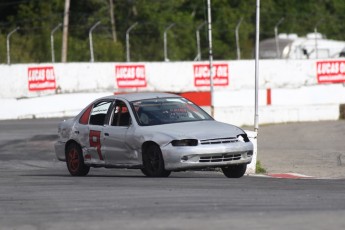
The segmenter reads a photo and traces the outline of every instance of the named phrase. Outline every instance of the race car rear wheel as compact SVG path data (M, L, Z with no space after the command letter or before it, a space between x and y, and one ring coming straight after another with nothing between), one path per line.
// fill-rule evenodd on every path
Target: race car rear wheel
M223 174L227 177L230 178L238 178L242 177L245 173L247 168L247 164L242 164L238 165L233 165L225 167L222 167Z
M167 177L170 175L171 171L167 171L164 166L164 162L160 148L156 144L152 144L147 147L143 153L143 164L144 168L142 170L143 174L149 177Z
M83 176L87 175L90 169L90 167L85 165L80 146L75 143L72 143L68 145L66 153L66 161L67 167L69 171L72 176Z

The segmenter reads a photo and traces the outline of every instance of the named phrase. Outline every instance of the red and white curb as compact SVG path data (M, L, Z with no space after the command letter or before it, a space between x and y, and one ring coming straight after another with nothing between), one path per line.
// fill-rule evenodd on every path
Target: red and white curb
M291 179L309 179L314 178L314 177L301 174L295 173L277 173L273 174L266 174L270 177L276 178Z
M260 177L272 178L289 179L316 179L315 177L301 174L295 173L273 173L271 174L255 174L251 176L255 176Z

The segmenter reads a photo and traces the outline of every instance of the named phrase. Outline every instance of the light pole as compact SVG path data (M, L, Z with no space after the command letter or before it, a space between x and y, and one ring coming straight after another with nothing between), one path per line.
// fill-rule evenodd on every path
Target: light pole
M11 60L10 62L10 39L11 35L17 31L17 29L18 31L20 27L17 27L17 28L11 31L7 36L7 41L6 39L7 47L7 64L10 64Z
M237 59L240 60L241 58L240 50L239 41L239 28L243 20L243 18L242 16L238 23L235 30L236 43L237 51Z
M255 47L255 106L254 125L254 130L257 134L258 133L259 123L258 105L258 101L259 81L259 47L260 27L260 0L256 0L256 28Z
M275 38L276 48L276 52L277 58L280 58L280 50L278 36L278 26L283 22L285 18L283 16L277 23L274 28Z
M56 62L55 61L55 57L54 46L54 35L55 31L61 27L62 25L62 23L59 23L51 32L51 47L52 63Z
M173 27L174 25L175 27L175 23L173 23L169 25L164 31L164 61L169 61L167 51L167 31Z
M138 22L135 22L134 24L130 26L126 32L126 57L127 55L126 61L129 62L130 62L130 48L129 37L129 33L136 25L137 27Z
M210 72L209 70L210 76L210 88L211 106L211 116L214 117L214 93L213 74L213 59L212 40L212 29L211 10L211 0L207 0L207 4L208 20L208 31L209 49L209 66Z
M317 27L323 20L323 18L322 18L315 24L314 28L315 44L315 51L316 59L318 59L318 43L317 39L318 41L317 32Z
M93 62L94 62L94 57L93 44L92 35L92 31L102 22L100 21L97 22L90 28L89 33L90 50L90 57L91 55L90 61Z
M194 60L196 61L200 61L201 59L201 55L200 40L200 31L202 27L206 24L206 21L204 21L204 22L200 24L197 28L196 33L197 49L197 55Z

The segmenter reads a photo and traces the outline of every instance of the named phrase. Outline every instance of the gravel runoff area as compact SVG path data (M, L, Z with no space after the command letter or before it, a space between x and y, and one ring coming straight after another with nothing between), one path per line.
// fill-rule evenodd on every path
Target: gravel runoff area
M340 120L336 121L304 122L299 123L295 123L268 125L259 126L258 143L258 159L266 170L268 174L283 173L297 173L318 178L345 178L345 120Z

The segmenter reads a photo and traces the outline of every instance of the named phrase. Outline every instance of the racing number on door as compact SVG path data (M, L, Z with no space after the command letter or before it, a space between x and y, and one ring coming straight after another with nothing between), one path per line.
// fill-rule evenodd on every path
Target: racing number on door
M100 160L104 160L103 159L101 152L101 144L100 140L101 132L102 131L90 130L89 137L90 147L96 147L98 155L99 155Z

